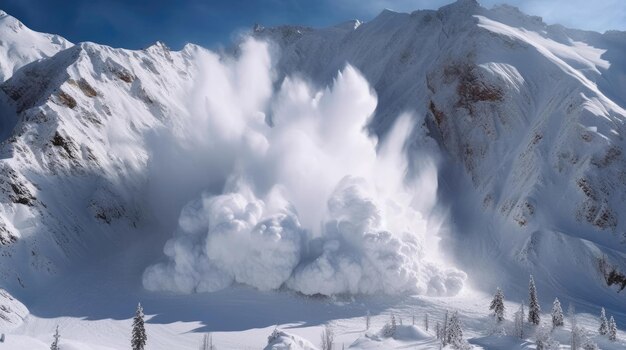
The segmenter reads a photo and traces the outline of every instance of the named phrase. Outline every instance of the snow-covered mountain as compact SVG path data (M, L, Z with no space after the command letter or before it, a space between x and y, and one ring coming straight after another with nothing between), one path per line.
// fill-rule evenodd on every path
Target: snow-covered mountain
M251 36L271 42L271 56L248 55L245 42L231 53L215 53L191 44L176 52L159 43L137 52L90 43L72 44L58 36L33 32L5 12L0 12L0 206L0 286L25 302L58 278L65 278L81 268L122 256L137 285L144 269L166 255L179 264L189 233L208 229L192 220L205 220L192 209L217 205L201 193L218 194L234 180L226 175L252 164L231 161L232 152L247 161L263 143L239 129L249 129L282 142L294 141L275 127L275 134L263 129L280 124L281 116L304 112L337 118L350 113L333 106L353 80L348 64L356 68L375 92L373 105L368 88L356 89L356 105L366 117L370 107L376 108L367 128L384 146L405 112L420 123L411 131L406 148L409 175L420 172L425 155L436 160L438 186L436 207L427 214L443 221L441 249L445 260L467 272L467 283L487 292L497 285L507 286L513 295L523 294L528 273L534 274L541 289L584 301L586 306L601 304L624 313L622 290L626 284L626 214L626 32L611 31L601 34L548 25L507 5L486 10L473 0L461 0L440 9L401 13L386 10L369 22L353 21L322 29L294 26L254 29ZM230 216L244 217L237 225L263 226L263 237L284 239L277 246L285 260L268 266L288 271L269 290L282 285L312 295L322 289L289 275L293 269L315 275L315 269L342 263L327 255L330 243L313 237L310 247L284 238L305 228L306 219L290 212L265 218L273 205L266 196L263 201L241 197L219 198L225 211L207 214L207 221ZM214 263L192 271L192 283L175 274L178 292L186 282L192 284L186 291L213 290L225 280L243 283L267 272L263 253L251 249L262 268L233 272ZM383 255L367 244L378 243L403 267L423 262L403 253L423 254L408 241L387 238L380 227L369 222L365 227L378 235L354 245L376 257ZM414 276L428 295L433 280L441 277L442 294L458 285L460 271L445 275L445 269L429 265ZM333 201L339 209L335 222L361 216L340 206L356 200L368 214L370 199L360 197L359 186L347 186ZM292 254L315 251L315 244L324 245L317 262L304 267ZM370 263L347 268L343 273L398 263L372 257ZM364 280L377 281L378 273L364 273L357 286L325 290L363 290ZM348 124L336 123L331 130L316 125L323 135L351 130ZM204 289L198 287L197 276L222 276ZM299 86L294 75L312 80L310 91ZM335 147L344 164L352 165L348 152ZM237 96L237 108L217 108ZM17 320L25 314L21 305L9 319ZM197 119L199 113L212 113L218 120ZM282 158L267 158L271 164L280 170ZM283 102L306 100L310 94L313 102L295 105ZM256 73L272 65L273 76ZM245 147L233 146L235 138L245 139ZM238 127L241 120L260 124ZM263 239L255 244L265 247L272 245ZM263 181L276 174L263 172ZM207 88L212 95L198 97Z
M18 69L27 64L43 58L49 57L54 55L60 51L72 46L72 43L57 35L39 33L31 30L23 25L20 21L3 11L0 11L0 31L2 34L2 39L0 42L0 82L8 79Z
M452 165L439 174L445 184L439 199L451 206L451 245L464 266L486 267L477 257L489 256L487 263L510 261L536 273L559 274L559 284L575 284L562 269L571 267L598 284L598 259L625 270L624 249L626 226L623 216L626 194L624 144L626 94L624 61L626 33L614 31L602 34L568 29L558 25L546 25L537 17L528 16L507 5L488 10L470 0L453 3L436 11L417 11L409 14L385 11L368 23L352 22L320 30L300 27L257 28L256 35L273 39L281 48L279 71L283 74L298 72L313 77L321 84L328 83L335 71L347 62L360 69L378 93L379 103L371 130L383 135L399 112L409 110L425 116L430 135L437 140ZM613 274L620 281L624 280L621 271ZM459 181L459 172L463 173L468 182Z

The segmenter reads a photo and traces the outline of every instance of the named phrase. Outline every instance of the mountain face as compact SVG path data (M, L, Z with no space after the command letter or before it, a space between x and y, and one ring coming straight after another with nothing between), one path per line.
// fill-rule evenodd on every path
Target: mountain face
M435 11L417 11L410 14L385 11L369 23L353 22L322 30L294 27L257 29L256 36L272 38L280 47L279 71L287 74L297 71L317 79L322 84L331 79L333 72L348 61L360 70L378 93L379 105L370 127L374 133L384 134L399 111L408 110L426 116L429 133L436 140L452 166L439 174L444 183L439 199L451 206L452 222L457 222L449 242L463 266L481 266L484 255L507 261L538 273L543 267L560 271L566 266L574 266L596 283L600 282L597 265L624 266L625 223L621 213L626 195L624 148L625 106L624 81L626 66L618 57L624 57L626 34L622 32L592 33L545 25L540 18L528 16L509 6L486 10L473 1L460 1ZM609 284L624 280L621 273L607 266L601 268Z
M615 292L626 286L626 167L624 135L626 131L626 32L593 33L550 26L507 5L488 10L469 0L462 0L438 10L407 13L384 12L368 23L350 22L323 29L290 26L254 29L253 37L269 40L275 46L276 87L287 77L298 73L325 87L347 63L357 68L375 91L379 102L369 125L370 132L385 140L399 115L405 112L419 116L433 144L410 138L407 153L434 152L440 157L438 205L447 212L443 247L470 275L488 287L502 279L513 285L530 272L548 287L566 290L586 300L601 292L618 309L621 301ZM0 150L0 273L7 289L16 294L42 286L50 277L67 272L74 263L123 247L125 242L154 239L158 251L167 232L154 233L156 222L172 230L182 205L207 188L224 186L211 180L213 164L191 158L197 169L210 175L191 186L181 186L160 192L160 202L168 201L167 210L154 205L153 187L167 187L169 178L154 180L152 148L163 132L175 134L188 126L184 120L196 111L184 101L193 93L199 76L218 87L221 77L202 69L204 60L229 60L191 44L176 53L159 43L138 52L89 43L73 45L57 36L32 32L6 13L0 13L0 106L3 141Z

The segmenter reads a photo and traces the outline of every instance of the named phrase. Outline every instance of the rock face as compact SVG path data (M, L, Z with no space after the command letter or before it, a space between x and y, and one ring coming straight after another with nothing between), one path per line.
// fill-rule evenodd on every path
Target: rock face
M563 269L577 269L583 278L601 290L626 272L626 167L624 135L626 131L626 32L593 33L547 25L508 6L486 10L473 1L465 0L431 11L417 11L409 14L385 11L368 23L350 22L322 29L291 26L253 29L253 36L271 40L280 50L276 65L279 77L298 72L324 85L348 62L360 70L377 92L379 104L369 130L383 138L399 113L406 111L426 117L424 126L436 141L444 159L440 174L442 204L452 207L449 218L453 229L445 241L457 259L471 262L479 256L483 266L502 260L502 269L533 269L541 264L548 272L537 272L567 287L575 278L562 276ZM0 106L3 141L0 153L0 275L13 288L27 287L34 279L58 273L75 258L101 243L139 230L151 216L145 202L147 185L146 168L150 160L145 137L157 128L177 128L190 112L183 97L191 92L199 63L208 52L191 44L176 53L159 43L138 52L88 43L73 45L57 36L32 32L8 15L0 13L0 77ZM410 144L409 151L419 153L421 145Z

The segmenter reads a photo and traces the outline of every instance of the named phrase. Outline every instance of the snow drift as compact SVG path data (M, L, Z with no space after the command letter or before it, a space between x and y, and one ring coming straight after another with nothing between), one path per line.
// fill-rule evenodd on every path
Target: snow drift
M414 127L413 117L405 115L399 118L385 143L367 134L366 126L377 105L377 98L362 75L349 64L339 73L331 86L317 90L301 78L291 77L285 79L276 93L272 93L272 75L268 49L265 43L249 40L242 45L242 55L236 61L205 60L206 79L191 103L197 107L191 120L193 127L185 128L169 140L185 140L222 171L224 187L220 194L209 191L183 208L174 237L163 248L168 260L149 267L143 277L144 286L151 290L165 290L184 293L214 291L240 282L263 290L277 289L283 286L305 294L382 293L416 292L437 295L454 295L460 290L466 277L462 271L443 269L428 260L423 250L423 240L437 233L428 231L426 219L415 208L425 211L434 201L437 184L435 163L425 158L419 176L421 191L409 190L413 179L407 177L407 162L404 145Z

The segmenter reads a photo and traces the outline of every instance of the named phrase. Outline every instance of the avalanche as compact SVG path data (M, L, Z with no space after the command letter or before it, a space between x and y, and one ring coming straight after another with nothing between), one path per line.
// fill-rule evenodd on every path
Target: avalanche
M207 331L219 349L269 348L319 349L321 332L329 328L335 336L335 348L370 349L412 348L439 349L435 328L456 311L464 339L474 348L497 349L536 348L541 341L566 347L573 341L596 343L603 349L624 349L625 334L618 329L615 342L599 334L601 306L606 308L607 329L626 324L622 287L626 280L625 211L626 33L615 31L596 33L549 25L508 5L485 9L472 0L461 0L440 9L400 13L387 10L368 22L353 21L325 28L295 26L257 27L224 52L215 52L190 44L175 52L159 42L142 50L125 50L92 43L72 44L59 36L34 32L4 12L0 12L0 319L1 347L12 349L48 349L58 324L62 349L120 349L129 347L131 318L138 301L144 306L149 349L197 349ZM534 275L542 323L530 327L516 311L528 298L528 276ZM552 332L549 311L556 298L578 311ZM497 324L487 308L497 287L504 291L504 320ZM388 332L392 313L397 323L392 337Z
M207 194L183 208L176 236L165 244L165 253L171 261L149 267L143 277L144 286L151 290L166 290L186 293L213 291L227 287L236 282L269 291L284 286L307 295L367 294L382 293L416 293L434 295L453 295L459 292L466 277L463 272L439 267L435 262L426 260L421 242L437 234L426 230L427 225L421 214L411 207L420 202L422 210L432 210L425 206L435 201L427 196L436 194L436 183L425 184L427 177L421 177L421 185L435 187L428 192L411 191L405 184L406 156L402 150L414 124L409 115L400 118L387 140L392 142L379 144L364 130L376 106L376 98L367 83L353 67L347 65L327 89L315 91L301 79L286 78L275 97L267 94L271 87L270 68L266 63L269 56L266 45L253 41L242 43L242 54L236 62L207 62L204 71L210 75L200 81L213 82L214 76L235 77L234 81L225 79L218 99L211 82L202 96L202 85L194 97L206 103L196 112L194 128L176 136L188 140L187 133L195 133L204 125L203 137L195 141L194 148L210 159L217 148L221 154L229 154L232 171L223 181L227 185L222 194ZM237 89L237 85L249 85L247 71L253 71L257 95L246 89ZM176 147L160 144L160 148Z

